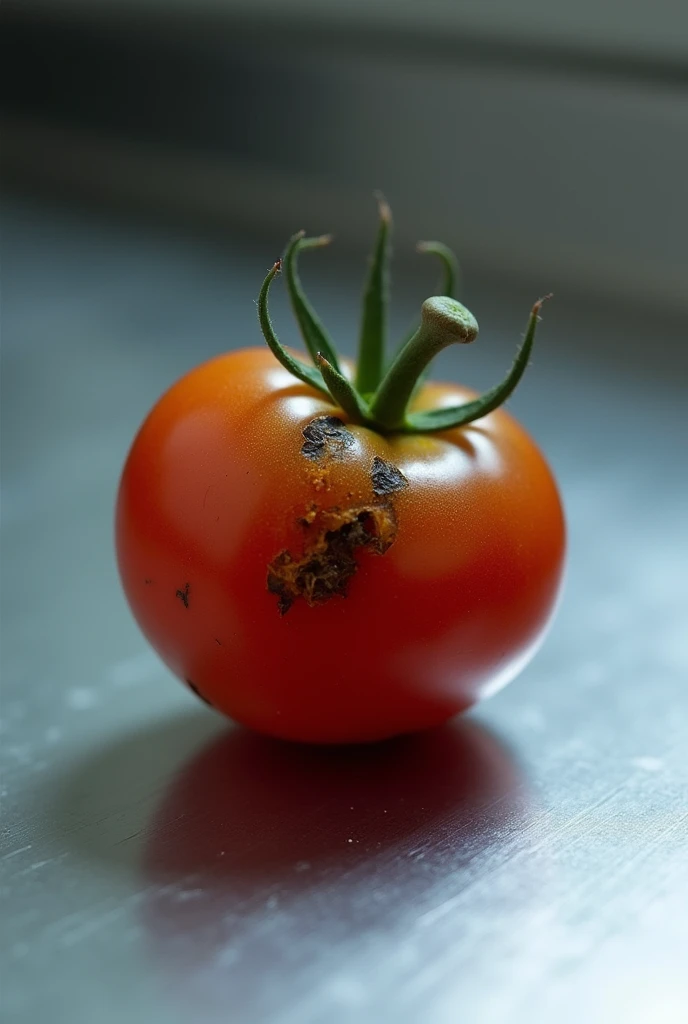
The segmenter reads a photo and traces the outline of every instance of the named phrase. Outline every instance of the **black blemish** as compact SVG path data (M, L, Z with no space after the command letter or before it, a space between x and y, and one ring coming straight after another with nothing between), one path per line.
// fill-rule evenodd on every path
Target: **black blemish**
M190 690L201 700L209 707L213 707L212 703L203 695L195 684L191 680L187 678L185 681Z
M183 589L178 589L175 596L180 599L183 604L185 608L189 609L189 598L190 584L186 583Z
M147 585L151 585L152 583L152 579L150 578L145 578L144 580L144 584Z
M387 463L376 455L373 461L371 473L371 477L374 493L379 496L387 495L403 489L408 486L408 480L400 470L392 464Z
M301 454L312 461L319 461L328 456L332 458L341 457L345 450L354 444L354 437L339 418L332 416L319 416L312 420L303 430L304 442L301 449Z
M223 646L221 642L218 638L214 638L217 645L222 646Z

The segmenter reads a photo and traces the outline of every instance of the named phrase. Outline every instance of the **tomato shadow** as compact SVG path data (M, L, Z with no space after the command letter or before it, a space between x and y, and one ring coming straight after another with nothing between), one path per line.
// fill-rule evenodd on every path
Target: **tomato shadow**
M225 1013L229 996L243 1007L241 1019L263 1019L290 990L294 999L318 985L322 951L349 950L367 936L384 935L392 950L420 913L439 898L460 895L490 863L496 848L507 843L530 819L528 786L512 754L497 736L469 717L432 731L373 745L344 748L320 748L282 743L222 723L214 716L196 711L115 738L109 747L98 747L60 783L55 806L72 849L97 860L111 873L126 873L137 896L135 917L144 937L145 957L172 999L199 1012Z
M504 843L530 818L528 788L513 756L499 738L473 720L463 719L424 734L373 745L344 748L315 748L265 739L242 730L231 730L206 745L173 780L151 820L140 866L148 894L140 909L151 953L181 999L223 1006L229 993L256 1014L268 1011L281 990L307 991L315 984L321 951L358 943L364 935L385 933L394 944L436 888L461 892L497 845ZM272 995L255 981L270 978Z
M419 843L437 844L449 829L455 849L479 846L525 812L527 804L526 785L512 754L497 736L474 720L465 717L424 733L372 744L343 747L308 746L262 737L205 712L195 711L156 722L97 746L50 789L49 801L70 845L84 855L107 862L112 868L143 875L148 882L171 883L193 876L210 886L248 894L277 882L299 890L324 873L347 871L360 862L382 857L417 837Z
M454 870L503 836L527 811L527 788L511 754L498 738L476 722L465 719L429 732L373 745L338 748L321 748L283 743L238 729L222 734L194 756L173 781L150 823L141 867L147 882L162 886L159 912L189 921L208 913L217 914L219 903L227 909L248 908L272 893L288 899L310 889L381 869L390 858L450 856ZM177 898L182 891L194 891L199 899Z

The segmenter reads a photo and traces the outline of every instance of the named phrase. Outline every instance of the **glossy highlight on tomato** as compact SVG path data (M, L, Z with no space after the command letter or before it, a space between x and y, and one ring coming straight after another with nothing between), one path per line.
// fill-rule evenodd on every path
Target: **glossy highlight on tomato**
M393 372L415 341L411 338L373 391L351 382L353 371L341 362L334 368L355 395L339 403L325 388L294 376L291 353L252 347L221 355L184 376L155 405L138 433L124 467L117 504L116 541L122 584L140 628L171 670L215 709L260 732L293 740L326 743L370 741L435 726L503 686L526 664L542 639L557 598L564 560L565 528L557 487L542 454L524 429L503 408L492 408L461 425L436 427L426 417L476 406L476 394L454 384L418 383L418 357L406 401L388 387L389 401L375 403ZM436 331L434 306L424 320L426 332ZM386 297L373 281L371 307ZM267 319L267 282L262 293L261 311ZM299 286L294 263L288 287ZM295 252L309 240L291 240Z

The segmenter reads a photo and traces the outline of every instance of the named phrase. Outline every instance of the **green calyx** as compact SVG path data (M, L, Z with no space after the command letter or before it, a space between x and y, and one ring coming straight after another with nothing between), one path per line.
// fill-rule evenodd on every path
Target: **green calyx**
M329 244L330 236L307 238L302 231L292 237L282 260L278 260L265 278L258 298L258 315L262 333L273 354L290 373L330 398L353 421L380 432L425 433L463 426L490 413L507 400L524 374L532 349L543 298L533 305L526 331L510 370L499 384L472 401L457 406L418 412L409 411L413 396L422 383L432 359L444 348L454 343L470 343L478 336L478 324L471 312L454 298L459 270L455 256L446 246L435 242L420 243L417 251L437 256L442 266L441 294L426 299L422 306L420 323L401 344L389 363L385 357L389 282L391 215L387 202L378 197L380 221L364 295L356 375L353 382L342 371L335 348L303 291L298 272L299 252ZM268 297L271 283L281 270L284 274L290 301L312 364L292 356L279 342L268 314Z

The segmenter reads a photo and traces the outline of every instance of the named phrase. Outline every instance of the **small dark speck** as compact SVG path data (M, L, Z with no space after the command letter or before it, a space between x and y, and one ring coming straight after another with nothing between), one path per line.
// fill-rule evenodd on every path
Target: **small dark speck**
M187 685L195 695L207 705L212 708L213 706L210 701L200 692L198 688L188 677L185 681Z
M218 638L213 638L215 639L215 643L220 646L223 646L221 642Z
M176 596L183 603L184 607L188 609L189 605L189 598L190 584L186 583L183 589L178 589L176 592Z
M147 585L151 585L152 583L152 579L148 578L144 579L144 584Z

